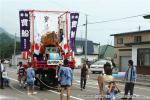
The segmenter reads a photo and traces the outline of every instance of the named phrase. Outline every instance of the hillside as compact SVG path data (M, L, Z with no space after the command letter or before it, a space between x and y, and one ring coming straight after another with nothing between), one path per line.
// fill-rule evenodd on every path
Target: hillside
M8 58L12 58L11 57L14 52L14 37L16 37L10 34L2 28L0 28L0 59ZM17 38L16 47L16 53L20 53L20 43L19 40L18 42L19 38Z

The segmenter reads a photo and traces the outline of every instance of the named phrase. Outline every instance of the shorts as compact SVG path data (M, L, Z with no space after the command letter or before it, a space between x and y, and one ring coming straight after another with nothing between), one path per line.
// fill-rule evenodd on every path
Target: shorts
M27 85L31 87L34 86L34 81L30 81L29 83L27 80Z
M62 88L66 89L71 86L69 85L61 85L61 89Z
M24 75L19 75L18 78L19 81L22 81L20 80L25 81L26 79L26 77Z

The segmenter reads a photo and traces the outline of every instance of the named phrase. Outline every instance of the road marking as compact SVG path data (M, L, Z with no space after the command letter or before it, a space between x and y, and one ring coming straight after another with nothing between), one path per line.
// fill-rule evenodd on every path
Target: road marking
M140 95L134 93L134 96L139 97L141 97L150 98L150 96ZM85 86L88 87L94 88L98 89L98 88L91 86ZM79 85L81 84L75 83L72 84ZM124 94L124 92L121 92L121 94Z
M95 82L97 81L91 80L87 80L87 84L93 85L97 85L99 84ZM135 88L145 90L150 91L150 89L148 88L135 87L137 86L133 87ZM116 84L123 87L126 85ZM74 80L79 83L80 83L80 80ZM89 81L91 82L88 82ZM117 83L118 83L118 82L117 81Z
M85 100L74 96L70 96L70 97L75 99L78 100ZM11 85L12 88L19 92L23 94L25 94L25 93L17 89L12 86ZM61 93L51 90L47 90L56 94L60 94ZM8 77L9 79L14 81L17 82L19 81L10 77ZM35 96L31 96L33 97L37 100ZM66 96L66 94L63 95ZM39 98L38 100L40 100Z
M4 100L9 98L13 98L12 97L8 97L6 96L0 95L0 100L1 100L5 99Z
M85 100L74 96L69 96L72 98L78 100ZM47 90L51 92L59 95L61 93L51 90ZM66 96L68 95L64 94L62 95Z
M7 78L16 82L20 82L19 81L13 78L9 77Z
M98 89L98 87L88 86L87 84L87 87L95 88ZM75 83L72 84L79 85L81 84Z
M88 79L86 84L93 85L98 85L98 83L96 82L90 82ZM78 80L74 80L79 83L81 82Z
M28 95L27 96L32 98L36 100L40 100L38 97L30 95L30 96L16 88L11 85L10 86L11 88L24 95Z
M85 89L85 91L90 92L94 92L96 91L90 90ZM78 87L80 86L74 86L76 85L72 86L75 87L79 89L82 89ZM98 94L98 91L97 92Z
M17 73L17 71L9 69L9 70L6 71Z
M87 84L91 85L95 85L94 86L98 83L94 80L87 79L89 80L86 80L90 82L87 82ZM72 83L74 84L79 85L81 84L76 84L79 83L80 83L80 78L76 77L75 78L75 82L78 82L76 83ZM149 91L150 91L150 89L146 88L136 87L135 88L144 90ZM149 98L150 98L149 96L140 95L134 94L137 96L143 96ZM17 82L19 81L9 77L9 79L13 80ZM97 88L92 86L89 86L87 85L87 87L95 88L98 89L98 86ZM123 87L125 85L118 84L118 85ZM17 71L12 71L12 70L9 72L15 72ZM80 98L78 99L80 100ZM90 90L89 89L89 91L90 91ZM54 90L54 92L55 92L55 91Z
M38 97L30 95L30 96L16 88L11 85L10 86L11 88L24 95L28 95L27 96L32 98L36 100L40 100ZM19 81L13 78L9 77L7 77L11 80L16 82L20 82Z

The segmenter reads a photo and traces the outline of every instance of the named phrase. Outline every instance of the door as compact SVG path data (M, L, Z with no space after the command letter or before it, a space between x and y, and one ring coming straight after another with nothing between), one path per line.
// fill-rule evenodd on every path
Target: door
M123 72L127 71L128 67L128 60L131 60L131 56L121 56L120 59L121 71Z

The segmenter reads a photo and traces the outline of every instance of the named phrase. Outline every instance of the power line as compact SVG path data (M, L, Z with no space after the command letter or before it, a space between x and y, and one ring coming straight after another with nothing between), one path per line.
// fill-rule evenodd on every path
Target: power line
M147 15L149 14L139 14L141 15L136 15L122 18L115 19L107 20L99 21L86 23L89 24L97 24L104 23L108 22L119 21L127 19L129 19L142 16ZM84 26L85 26L85 24L81 25L80 25L77 27Z
M59 3L54 0L51 0L53 3L54 4L58 6L59 4L59 7L66 9L72 12L76 12L71 9L69 8L68 8L65 6ZM85 14L83 15L89 15L80 11L75 11L79 13Z
M93 22L89 22L86 24L96 24L109 22L118 21L122 20L129 19L141 16L150 15L148 14L139 14L141 15L136 15L122 18L115 19L107 20L99 21ZM65 9L71 10L69 7L69 9L65 6L53 0L51 0L54 4L58 6L58 4L60 8L60 6ZM91 16L91 15L84 13L80 11L76 11L80 13L81 13L86 16L86 15ZM78 25L77 27L85 26L85 24L80 24L82 25Z

